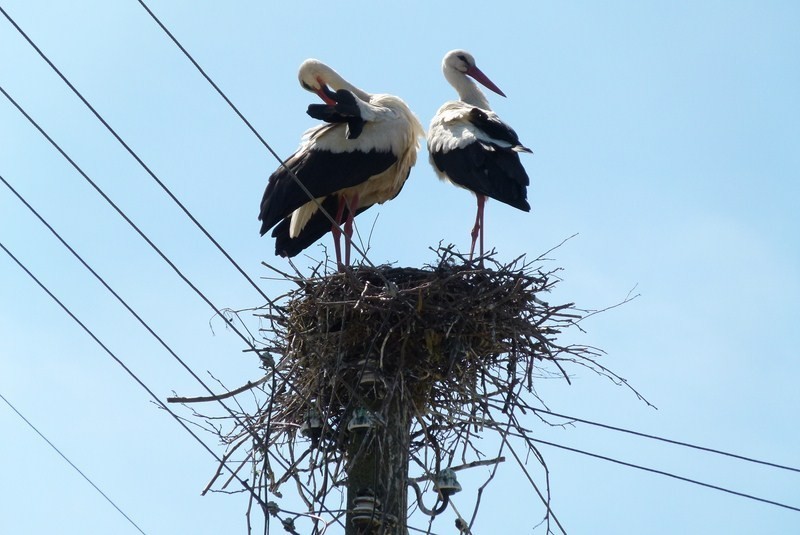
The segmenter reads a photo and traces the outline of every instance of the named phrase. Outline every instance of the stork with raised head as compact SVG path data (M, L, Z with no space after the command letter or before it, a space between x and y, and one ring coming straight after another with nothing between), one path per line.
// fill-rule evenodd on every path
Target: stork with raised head
M520 160L518 152L533 152L521 144L515 131L492 111L484 94L473 80L477 81L501 96L506 96L476 65L474 57L464 50L454 50L447 53L443 59L442 68L445 78L457 91L460 100L447 102L438 110L430 125L427 139L430 161L439 178L474 192L477 198L477 214L471 237L470 260L473 256L476 242L480 236L480 258L484 256L484 207L487 196L524 211L531 211L527 198L527 189L529 178Z
M400 97L384 94L369 94L346 81L335 71L318 60L309 59L302 64L298 76L302 87L319 95L327 105L309 105L308 114L329 123L312 128L305 133L296 152L270 176L260 207L261 236L274 227L272 235L276 240L276 255L290 257L294 256L331 230L334 237L337 266L349 265L354 217L373 205L393 199L400 192L416 160L420 137L424 137L424 128ZM342 223L345 236L344 265L340 245L340 227ZM304 185L308 193L298 184L298 180ZM314 202L309 194L319 202Z

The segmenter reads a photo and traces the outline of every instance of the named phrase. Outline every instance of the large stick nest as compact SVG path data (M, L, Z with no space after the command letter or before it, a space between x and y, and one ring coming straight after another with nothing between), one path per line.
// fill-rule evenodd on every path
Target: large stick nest
M415 413L426 420L425 440L415 442L416 447L440 446L464 436L461 428L487 417L491 406L506 412L523 403L519 394L533 391L533 378L552 371L542 371L542 361L550 361L563 373L559 361L565 352L570 361L589 349L557 346L555 336L579 317L569 304L551 306L537 296L549 291L558 278L521 260L487 269L468 262L448 249L440 249L438 263L423 269L387 267L366 268L301 281L300 288L289 295L285 316L273 317L285 345L276 349L283 355L279 367L281 378L291 386L276 391L272 421L295 425L273 427L271 442L284 442L278 438L286 432L291 442L295 431L306 422L311 408L323 417L328 445L340 450L344 443L346 423L354 406L360 406L365 389L392 390L400 386L413 403Z
M237 451L247 453L220 489L224 493L229 482L249 463L253 466L251 489L280 497L284 484L291 481L308 508L306 515L314 522L314 533L322 533L329 524L342 522L341 497L337 500L354 453L347 446L357 443L347 425L366 406L374 415L378 428L387 423L391 403L404 409L403 422L410 426L410 466L409 481L420 496L417 482L427 485L443 466L459 469L500 462L504 451L511 451L520 469L532 480L521 457L513 451L512 441L522 442L527 453L545 464L534 443L531 429L536 422L524 421L520 416L546 406L536 393L536 385L542 378L562 377L569 382L565 367L580 365L630 388L626 381L595 361L602 352L586 345L562 345L556 338L596 311L579 310L571 304L549 305L543 297L559 282L558 269L543 270L544 257L529 261L522 257L503 265L490 256L484 259L489 268L469 261L448 247L438 249L436 262L422 269L382 266L375 268L359 266L343 272L294 277L297 287L257 313L262 319L263 349L261 355L267 375L225 396L252 390L256 411L240 408L231 418L235 423L231 432L224 432L215 418L206 417L207 425L229 446L218 471L206 489L210 489ZM495 460L487 459L475 434L499 436L499 448ZM477 514L481 492L495 474L494 469L479 490L473 517Z

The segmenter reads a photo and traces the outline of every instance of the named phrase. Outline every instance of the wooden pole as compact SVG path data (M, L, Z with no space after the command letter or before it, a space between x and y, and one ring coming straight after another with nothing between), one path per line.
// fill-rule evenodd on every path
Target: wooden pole
M404 397L403 380L396 387L387 389L373 388L370 394L363 397L365 407L355 407L351 412L351 416L364 415L358 409L370 411L374 418L372 427L351 430L348 448L347 469L348 473L346 535L407 535L407 484L409 460L411 415L410 402ZM385 394L385 398L380 397L381 392Z

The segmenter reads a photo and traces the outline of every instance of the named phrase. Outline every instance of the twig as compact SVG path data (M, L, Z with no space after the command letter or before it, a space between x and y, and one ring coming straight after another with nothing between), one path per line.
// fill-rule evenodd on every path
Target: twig
M211 396L189 397L168 397L167 400L170 403L196 403L201 402L216 401L232 397L246 391L259 386L269 380L271 373L254 382L249 381L243 386L228 392L222 394Z

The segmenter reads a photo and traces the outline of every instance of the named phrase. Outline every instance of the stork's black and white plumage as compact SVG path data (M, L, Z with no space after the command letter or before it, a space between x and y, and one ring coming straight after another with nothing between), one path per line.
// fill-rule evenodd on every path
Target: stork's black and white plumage
M306 131L297 151L271 175L261 203L261 235L274 227L272 234L276 239L276 255L292 257L329 231L333 232L337 264L342 265L339 224L344 224L345 242L344 262L349 265L353 218L371 206L394 198L402 188L416 160L420 137L424 137L424 129L405 103L396 96L384 94L369 94L347 82L331 68L316 60L306 60L300 67L299 78L303 88L318 94L327 104L309 106L308 114L329 123ZM313 202L292 177L293 172L320 204ZM336 224L332 224L325 213L335 218Z
M431 164L439 177L474 192L477 198L477 212L475 224L472 231L471 259L473 255L476 241L480 235L480 256L483 256L484 206L487 196L524 211L531 211L527 198L527 189L529 178L520 160L518 152L532 152L521 144L515 131L492 111L486 98L472 79L477 80L491 90L503 96L503 92L477 68L473 56L464 50L453 50L445 55L442 66L445 78L456 89L460 100L447 102L438 110L430 125L427 141Z

